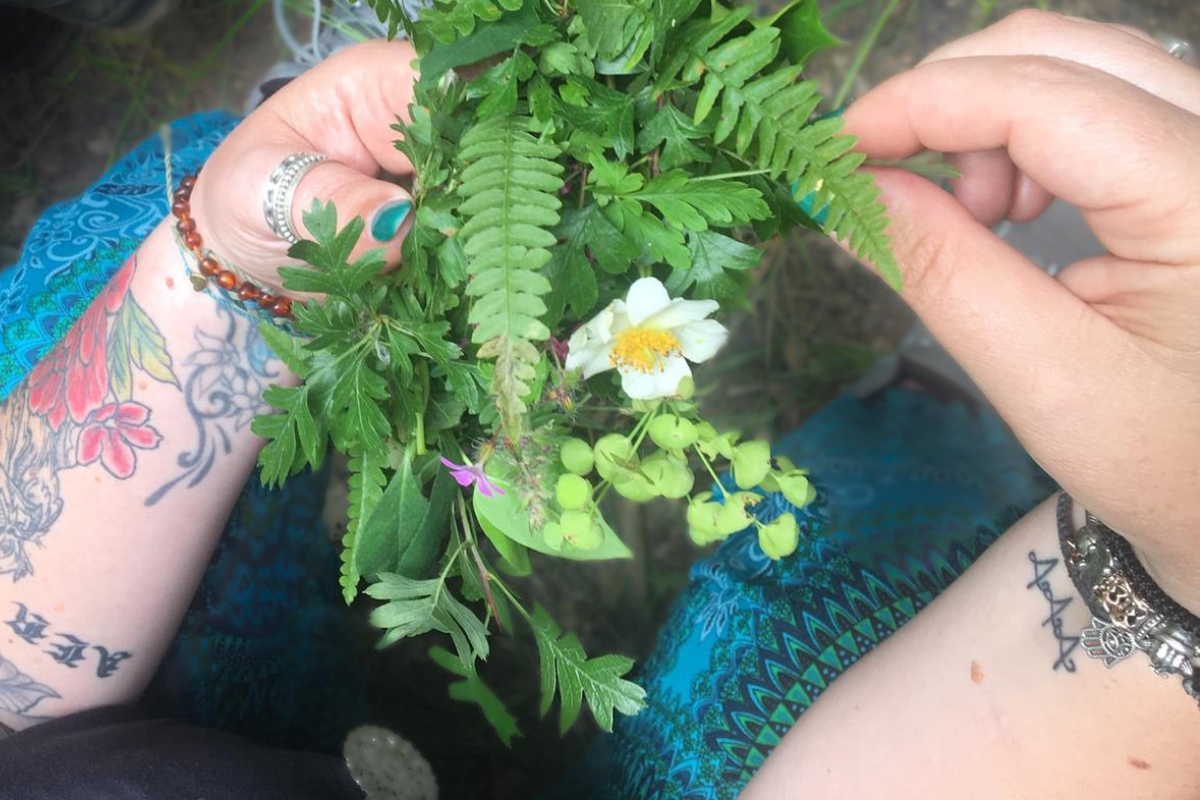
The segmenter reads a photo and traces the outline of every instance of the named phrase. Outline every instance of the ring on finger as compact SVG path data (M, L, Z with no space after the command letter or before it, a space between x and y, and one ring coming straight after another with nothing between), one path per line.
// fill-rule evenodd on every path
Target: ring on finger
M314 152L303 152L289 155L274 169L268 178L263 203L264 218L271 232L289 244L295 244L300 238L292 222L292 207L297 187L308 171L329 158L326 154Z

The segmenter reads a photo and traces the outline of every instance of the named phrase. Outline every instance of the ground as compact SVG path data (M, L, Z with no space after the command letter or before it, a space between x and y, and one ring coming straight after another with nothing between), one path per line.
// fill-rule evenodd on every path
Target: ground
M219 106L240 112L259 75L284 56L266 0L181 0L172 12L148 32L78 32L45 44L39 63L8 71L0 108L0 265L13 261L32 222L45 206L69 197L97 178L112 160L174 116ZM792 428L861 373L877 355L887 352L912 325L912 315L888 288L827 243L810 234L775 247L762 268L749 310L733 319L734 339L723 358L700 376L710 413L750 434L773 434ZM446 676L428 664L425 641L374 655L364 646L363 662L381 720L413 740L437 767L444 797L525 798L579 754L593 732L584 725L560 741L553 720L537 722L532 642L497 636L486 676L517 713L525 736L509 752L498 744L474 707L449 701L445 695ZM602 567L547 564L522 590L550 605L565 628L578 632L592 654L614 650L643 658L653 645L654 635L697 552L684 535L677 507L620 509L621 529L639 556L633 563ZM936 46L1027 4L1012 0L899 0L851 88L850 97L910 65ZM1138 26L1153 31L1200 39L1200 5L1172 0L1043 0L1052 10ZM855 57L855 45L875 21L887 0L825 0L822 5L833 29L850 44L819 58L813 69L831 94ZM336 529L341 511L334 495L329 516Z

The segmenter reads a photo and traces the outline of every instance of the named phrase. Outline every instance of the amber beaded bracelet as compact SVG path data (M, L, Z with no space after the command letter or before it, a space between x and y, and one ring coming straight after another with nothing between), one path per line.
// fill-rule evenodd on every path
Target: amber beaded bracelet
M210 251L204 251L202 237L191 214L190 198L199 173L185 176L174 193L171 212L177 219L176 228L181 244L196 258L199 274L192 274L193 286L199 293L209 287L209 280L229 300L238 301L244 309L253 310L279 324L287 324L292 318L292 299L282 295L274 295L250 281L241 278L232 270L222 266Z

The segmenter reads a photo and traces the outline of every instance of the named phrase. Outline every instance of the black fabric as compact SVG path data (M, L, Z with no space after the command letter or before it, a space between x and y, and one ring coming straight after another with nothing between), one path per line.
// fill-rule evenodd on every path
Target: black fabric
M350 777L342 759L333 756L266 748L230 734L189 726L169 719L151 718L131 707L106 707L52 720L0 739L0 800L281 800L363 800L364 795Z

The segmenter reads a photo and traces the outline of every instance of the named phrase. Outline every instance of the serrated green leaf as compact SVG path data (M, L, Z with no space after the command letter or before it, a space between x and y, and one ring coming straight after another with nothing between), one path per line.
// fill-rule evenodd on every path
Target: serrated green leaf
M598 725L605 731L612 731L614 709L630 716L645 708L645 691L638 685L622 678L633 666L633 660L623 656L609 655L589 659L573 633L561 637L561 628L539 605L532 616L531 624L538 647L541 673L541 714L545 715L551 706L556 690L560 698L560 729L564 734L577 719L584 699Z
M640 153L647 154L660 147L659 164L662 169L669 170L695 162L706 163L711 162L712 157L693 141L708 142L711 138L711 131L695 125L692 120L672 105L666 103L639 131L636 138L637 149Z
M307 378L310 373L309 355L304 349L304 342L297 337L293 337L284 331L278 326L268 321L261 321L256 328L258 333L276 356L283 362L285 366L301 379Z
M292 292L325 294L349 297L385 267L381 248L371 249L351 263L349 258L364 229L362 217L355 217L342 230L337 230L336 208L332 202L324 203L314 199L312 208L303 215L304 223L316 241L302 240L292 245L288 252L289 257L308 263L312 268L283 267L279 270L285 288Z
M432 647L429 652L431 659L445 670L464 679L450 684L448 692L451 698L459 701L475 703L479 706L488 722L506 747L511 748L512 739L522 737L516 720L500 699L482 680L474 670L466 666L453 654L441 647Z
M470 666L477 659L486 659L489 652L488 633L482 621L446 589L444 579L414 580L398 574L385 573L378 575L379 581L368 586L364 593L375 599L389 601L371 612L370 620L372 624L386 631L378 646L384 647L404 638L415 636L432 631L439 631L450 635L462 663Z
M673 296L686 296L701 299L715 299L721 302L730 301L743 294L744 282L739 274L758 266L761 260L761 250L719 233L709 230L688 233L688 248L691 255L691 264L686 268L673 270L665 282L668 292Z

